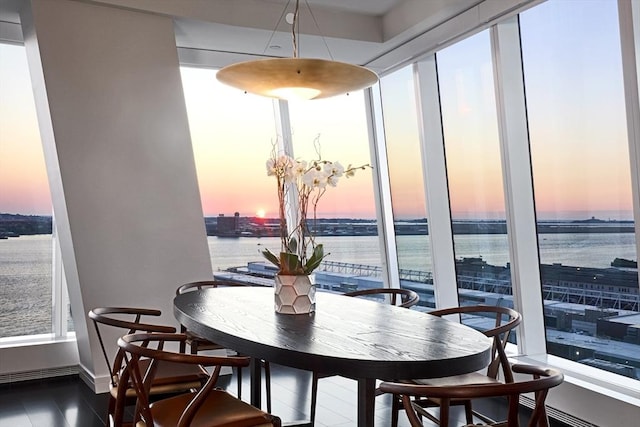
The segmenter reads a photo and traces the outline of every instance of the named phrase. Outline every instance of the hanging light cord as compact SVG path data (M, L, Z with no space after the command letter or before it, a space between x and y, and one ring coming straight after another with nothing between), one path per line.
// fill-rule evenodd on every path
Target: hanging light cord
M325 36L321 30L310 6L307 0L305 0L305 4L306 4L310 14L318 31L325 46L327 50L329 56L331 60L335 60L328 45Z
M298 32L298 36L299 34L299 24L298 20L299 14L299 0L296 0L296 3L293 18L292 28L293 50L293 57L296 58L298 57L298 51L297 38L296 29Z
M296 1L293 17L292 28L293 50L293 57L295 58L299 57L298 41L299 35L299 0ZM334 59L325 37L320 28L316 18L307 0L304 1L309 11L309 13L316 27L331 60L335 60ZM263 54L265 54L272 41L275 34L282 20L286 16L286 11L292 0L288 0L263 50Z
M270 45L277 30L281 23L283 18L285 17L286 11L288 7L292 0L288 0L288 1L284 7L280 16L263 50L263 54L265 54Z

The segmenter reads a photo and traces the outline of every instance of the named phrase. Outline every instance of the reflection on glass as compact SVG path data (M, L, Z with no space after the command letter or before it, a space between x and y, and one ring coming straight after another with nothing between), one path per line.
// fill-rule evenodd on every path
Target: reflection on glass
M53 251L52 234L51 200L28 68L25 49L21 46L0 44L0 148L0 338L27 335L52 333L53 324L52 295L52 255Z
M426 206L416 105L416 99L412 67L410 66L383 77L380 81L391 193L397 252L401 286L413 289L420 294L420 306L434 307L432 268L426 217Z
M443 50L437 53L443 124L454 238L459 298L461 306L469 303L507 306L513 308L502 174L489 33L487 30Z
M527 96L543 287L548 353L635 378L640 378L640 335L636 326L639 314L637 259L633 222L631 186L617 9L617 3L605 0L549 1L521 14L522 47Z
M377 231L373 185L373 175L370 168L357 170L352 178L341 177L335 187L329 187L318 203L316 217L317 243L323 244L325 253L330 253L321 267L315 272L317 281L327 280L327 287L339 291L355 290L364 275L381 287L381 261ZM346 95L311 101L289 102L293 144L293 155L296 159L308 161L318 159L341 163L343 167L369 165L371 158L368 139L364 95L362 90ZM309 212L308 220L313 218L313 213Z

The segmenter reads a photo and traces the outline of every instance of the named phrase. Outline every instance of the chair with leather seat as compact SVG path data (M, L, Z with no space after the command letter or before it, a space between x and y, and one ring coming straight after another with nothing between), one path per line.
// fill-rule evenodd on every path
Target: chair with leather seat
M469 401L474 399L504 397L508 398L508 411L506 420L496 421L485 417L484 424L467 424L467 426L489 426L516 427L520 426L519 413L519 397L525 393L535 393L535 405L529 419L527 427L549 427L549 421L546 411L545 402L549 389L557 386L563 382L563 374L558 370L531 365L515 364L510 368L515 374L530 375L531 379L521 380L505 383L493 383L438 386L430 385L392 382L384 382L380 384L381 391L400 397L412 427L424 427L419 412L421 407L415 405L415 400L436 399L440 402L440 427L449 427L450 404L455 401Z
M222 427L281 426L281 420L277 417L258 409L221 389L215 387L223 366L234 367L248 366L251 358L239 356L208 356L197 354L188 354L164 350L164 344L168 342L181 343L188 338L183 334L155 333L137 333L124 336L118 340L118 344L124 355L130 377L130 382L136 391L137 401L134 419L136 427L155 427L168 426L185 427L189 426L200 427ZM200 367L210 367L212 371L207 381L199 391L186 393L150 402L149 391L154 381L159 363L168 361Z
M472 305L474 306L453 307L431 311L429 314L441 317L446 316L455 316L464 322L474 320L475 328L481 330L485 336L493 339L491 354L491 360L485 372L476 372L467 374L431 379L413 379L412 383L429 386L440 386L447 387L501 383L499 376L502 375L503 382L513 382L513 376L511 366L506 358L501 356L504 352L511 333L521 322L522 318L519 312L507 307L483 305ZM439 418L426 409L433 407L439 407L441 403L439 399L429 396L422 398L415 397L413 404L420 416L425 416L435 423L441 422L442 411ZM467 424L473 424L474 417L485 420L483 415L473 410L471 400L462 398L452 398L448 405L463 405L465 409L465 415ZM398 413L401 406L400 400L396 398L392 403L392 426L397 427Z
M182 353L186 352L186 346L189 346L190 354L196 354L200 351L215 350L221 350L226 348L219 344L206 339L187 329L184 325L180 325L180 332L188 336L185 341L180 343L180 349ZM197 281L184 284L180 286L176 289L176 295L185 294L183 293L212 288L234 286L252 286L249 284L242 284L235 282L216 279L212 280ZM270 367L268 361L260 361L265 373L265 388L267 411L271 413L271 394ZM242 393L242 369L238 367L236 371L237 381L237 396L241 399Z
M101 348L110 376L110 388L107 417L109 425L117 427L122 426L124 422L124 414L126 406L134 403L136 394L130 383L122 380L122 376L127 377L123 351L113 342L117 349L114 359L110 362L100 325L122 329L122 335L138 332L171 333L177 330L173 327L146 323L142 323L142 316L151 316L156 317L161 315L161 311L153 309L126 307L99 307L89 311L88 316L93 322ZM149 394L154 395L177 393L192 390L202 386L209 376L205 370L193 365L186 365L167 361L158 365L154 382L150 385Z
M413 290L402 288L371 288L369 289L360 289L344 293L345 296L366 298L404 308L411 308L419 302L419 295ZM319 379L332 376L335 374L312 371L311 398L310 423L313 427L315 423L317 400L317 391Z

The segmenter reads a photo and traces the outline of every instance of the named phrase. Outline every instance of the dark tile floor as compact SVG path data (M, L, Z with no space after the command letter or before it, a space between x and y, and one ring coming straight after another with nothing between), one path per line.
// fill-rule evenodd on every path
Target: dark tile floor
M91 427L105 426L104 417L107 407L107 394L96 395L76 376L69 376L49 380L33 381L0 386L0 427L64 427L74 426Z
M107 407L107 394L96 395L76 376L52 379L7 385L0 385L0 427L101 427L105 425L104 419ZM310 375L304 372L272 365L272 395L273 412L285 421L299 420L308 418L310 403ZM356 416L355 399L356 381L338 377L320 379L316 426L321 427L354 427ZM390 426L390 400L388 396L379 396L376 400L376 427ZM492 402L479 402L483 412L491 413L501 409L500 403ZM229 376L225 376L221 384L235 394L237 381ZM247 401L249 389L248 375L244 375L242 397ZM400 427L410 426L402 412L400 419ZM555 427L563 427L559 424L551 424ZM526 409L522 413L526 419Z

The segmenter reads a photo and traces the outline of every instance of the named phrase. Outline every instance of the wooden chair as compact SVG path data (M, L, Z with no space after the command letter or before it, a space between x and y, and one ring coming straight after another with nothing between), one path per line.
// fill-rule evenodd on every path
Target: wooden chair
M215 388L222 366L236 367L247 366L251 360L247 357L209 356L172 352L163 349L165 342L183 342L188 338L183 334L147 333L125 335L118 340L118 345L123 351L131 383L136 391L137 401L134 419L136 427L168 426L185 427L220 427L281 426L280 419L248 404L221 389ZM186 393L163 399L150 403L149 392L155 377L159 363L168 361L191 365L197 367L213 367L212 372L204 386L197 392ZM143 363L149 359L149 364Z
M396 305L405 308L409 308L417 304L419 300L419 295L415 292L409 289L399 288L375 288L371 289L362 289L345 293L344 294L345 296L358 297L363 297L383 301L388 298L388 302L392 305Z
M362 289L345 293L343 295L351 297L359 297L373 299L379 302L387 302L393 305L405 308L409 308L417 304L419 300L419 296L416 292L409 289L399 288L374 288L370 289ZM311 396L310 423L313 427L315 423L317 400L317 391L319 379L333 376L333 374L314 371L312 373Z
M200 351L215 350L225 349L222 345L208 340L187 329L184 325L180 325L180 332L188 336L185 341L180 343L180 351L185 353L187 344L189 346L191 354L196 354ZM192 282L184 284L177 288L176 295L179 295L188 292L211 288L231 286L252 286L234 282L221 280L209 280ZM271 394L270 367L268 361L260 361L265 373L265 386L267 411L271 413ZM242 393L242 369L238 367L236 371L237 379L237 396L241 399Z
M412 381L413 383L427 386L459 386L489 384L497 384L501 382L498 378L501 371L505 382L513 382L513 376L510 365L506 357L502 357L511 332L521 323L522 318L519 312L507 307L482 305L454 307L431 311L429 314L442 317L453 315L465 317L490 318L492 327L481 331L488 337L493 338L490 363L484 373L477 372L455 376L432 379L417 379ZM439 398L430 397L416 398L413 403L419 414L428 418L435 423L440 422L443 416L441 411L440 419L428 411L427 408L440 406ZM471 399L454 398L450 400L449 405L464 405L467 424L473 424L474 416L486 422L483 415L473 410ZM392 426L396 427L398 420L398 412L401 406L401 401L397 398L392 401Z
M511 369L514 373L531 375L532 379L507 383L494 383L439 386L389 382L384 382L379 386L383 392L390 393L400 397L412 427L423 427L422 421L418 412L421 408L414 405L414 400L437 399L440 403L440 427L449 427L449 412L452 401L468 401L479 398L500 397L508 397L508 410L507 419L503 421L485 420L485 424L467 424L467 426L476 426L480 425L489 426L516 427L520 426L518 414L520 395L526 393L535 393L535 405L527 427L548 427L549 423L546 411L545 402L549 389L563 383L563 374L553 369L529 365L514 364Z
M161 311L152 309L125 307L100 307L90 310L88 315L93 322L110 376L110 393L108 406L107 421L111 426L120 427L124 422L124 411L126 406L135 402L136 393L129 381L123 381L122 378L128 378L124 361L124 353L119 347L112 362L109 359L104 341L101 332L100 325L123 329L123 335L138 332L171 333L176 331L174 327L142 323L142 316L160 316ZM184 365L168 361L158 365L155 379L149 390L152 395L180 393L201 387L208 378L208 374L205 370L193 365Z

